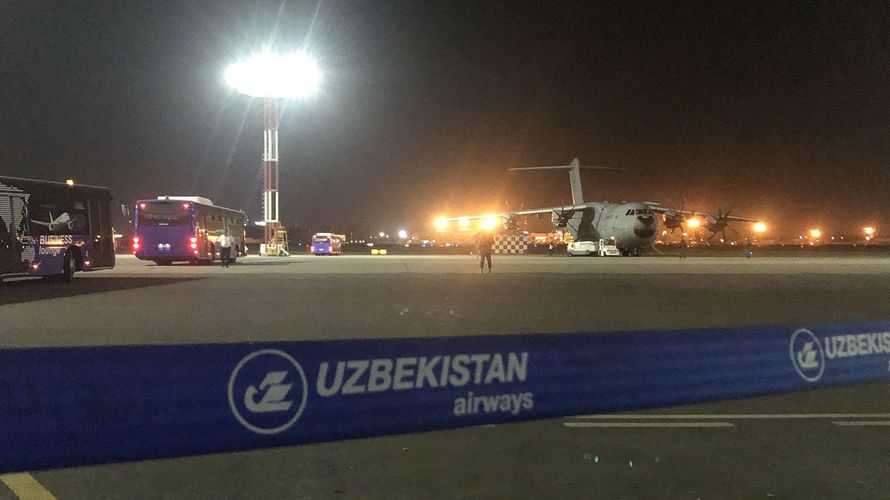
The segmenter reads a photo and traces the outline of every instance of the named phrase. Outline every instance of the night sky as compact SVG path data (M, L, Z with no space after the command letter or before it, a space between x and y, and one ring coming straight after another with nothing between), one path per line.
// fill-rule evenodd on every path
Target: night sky
M376 1L268 2L38 2L5 0L0 25L0 174L108 185L122 202L164 194L200 194L259 218L262 103L228 90L222 76L226 65L270 43L282 49L307 48L325 73L322 89L314 98L288 104L280 126L283 222L342 230L427 229L434 216L503 210L505 200L528 207L554 205L571 198L564 173L506 173L514 166L567 163L577 155L584 163L625 168L629 171L588 173L583 181L588 200L645 200L709 210L734 207L734 213L766 217L780 236L796 235L811 224L851 233L863 224L890 221L890 4L826 2L800 4L697 2L672 7L659 3L517 2Z

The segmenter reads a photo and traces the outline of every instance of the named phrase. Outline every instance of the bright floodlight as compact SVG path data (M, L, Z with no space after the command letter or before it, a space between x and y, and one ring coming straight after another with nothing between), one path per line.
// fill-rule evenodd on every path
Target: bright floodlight
M407 239L408 235L407 231L403 229L402 229L398 231L398 235L400 239Z
M868 236L870 236L874 235L875 231L874 227L868 226L870 227L866 227L863 229L864 233Z
M495 228L498 224L498 220L497 216L491 215L486 216L480 220L480 227L485 230L489 231Z
M758 233L762 233L766 232L767 228L766 224L762 222L758 222L753 225L753 230Z
M701 221L697 218L692 218L687 221L687 225L691 228L693 229L697 228L701 225Z
M464 229L469 227L470 223L469 219L467 218L462 218L457 222L459 222L459 226Z
M822 232L820 229L814 228L809 231L809 233L810 237L814 239L818 239L822 237Z
M440 217L435 220L435 226L437 230L442 231L443 231L448 228L449 222L447 218L448 217Z
M303 98L312 94L318 88L321 78L321 73L315 62L305 52L296 52L280 55L267 51L240 62L232 64L225 70L225 79L228 84L239 92L254 97L283 98Z

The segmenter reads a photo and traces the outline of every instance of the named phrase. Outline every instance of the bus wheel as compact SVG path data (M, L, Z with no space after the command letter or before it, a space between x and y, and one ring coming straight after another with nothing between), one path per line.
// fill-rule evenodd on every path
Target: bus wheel
M62 280L70 283L74 278L77 264L76 260L72 254L71 251L67 251L65 254L63 267Z

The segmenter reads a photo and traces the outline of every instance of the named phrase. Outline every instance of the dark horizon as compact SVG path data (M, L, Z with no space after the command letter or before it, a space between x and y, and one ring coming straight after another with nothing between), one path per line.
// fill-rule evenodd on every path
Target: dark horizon
M549 4L529 2L318 2L134 5L127 2L35 5L13 4L0 24L4 34L0 137L0 174L107 185L123 203L161 194L195 194L259 217L262 134L261 103L227 89L221 77L226 64L270 42L281 48L307 48L324 72L323 88L314 98L288 104L280 125L283 223L351 229L429 229L435 215L501 211L505 205L548 206L570 199L567 176L561 173L506 173L507 167L567 163L576 156L584 163L628 168L626 173L601 172L583 177L587 200L642 200L706 210L734 208L734 213L768 218L775 236L792 237L812 225L847 234L889 218L890 158L890 6L880 3L853 6L833 3L669 6L646 3L611 5Z

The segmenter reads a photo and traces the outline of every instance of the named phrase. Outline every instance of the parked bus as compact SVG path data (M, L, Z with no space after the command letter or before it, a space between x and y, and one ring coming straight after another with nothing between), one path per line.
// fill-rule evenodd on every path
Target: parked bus
M70 282L77 271L87 271L114 267L115 261L113 232L111 224L111 194L108 188L0 176L0 281L8 278L56 276Z
M221 252L217 242L218 238L227 230L235 241L232 252L232 263L245 254L245 214L241 211L215 206L209 199L195 196L161 196L156 199L141 200L136 203L133 248L134 254L138 259L153 261L159 265L170 265L174 262L211 263L220 258Z
M342 243L346 236L330 233L318 233L313 235L309 253L316 255L339 255L342 251Z

